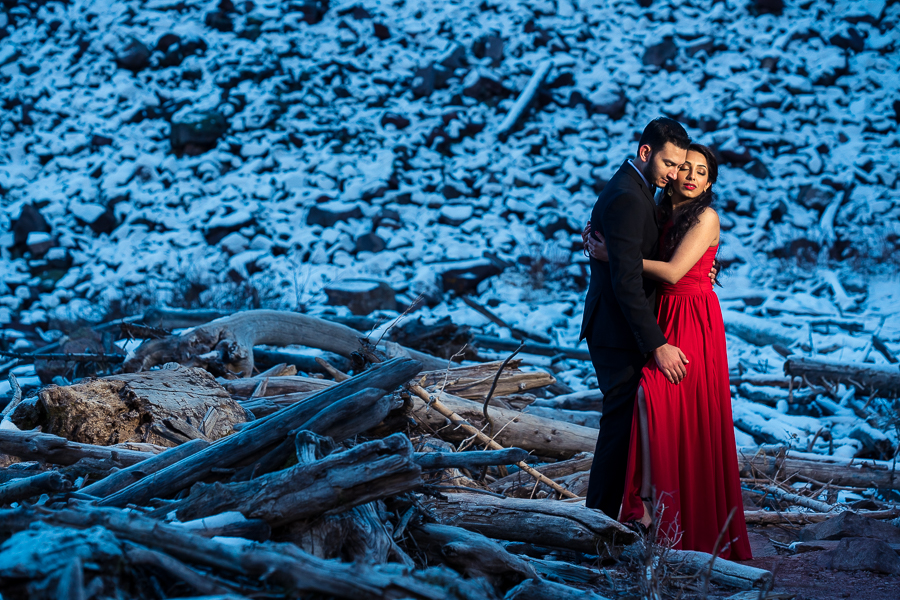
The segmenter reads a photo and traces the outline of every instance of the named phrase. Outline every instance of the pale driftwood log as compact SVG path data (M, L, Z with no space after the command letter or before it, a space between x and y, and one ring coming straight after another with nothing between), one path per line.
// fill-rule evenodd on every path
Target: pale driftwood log
M416 452L414 460L422 469L465 468L471 470L485 466L511 465L525 460L528 456L528 451L517 448L510 448L502 450L458 452Z
M598 430L568 423L551 420L515 411L491 407L488 414L493 421L493 431L490 435L502 446L523 448L537 455L565 459L578 453L593 451L596 445ZM485 427L482 403L471 401L445 394L430 394L439 399L444 406L478 429ZM427 424L435 430L441 429L449 424L446 417L433 408L429 409L422 398L414 399L413 415L419 420ZM446 439L458 441L469 437L473 434L461 428L448 427L439 434ZM486 427L483 432L489 433Z
M602 412L603 401L603 393L599 390L586 390L562 395L550 398L542 398L535 400L532 406L538 406L575 411L589 411Z
M569 423L593 429L599 429L601 416L601 413L594 411L577 411L541 406L534 406L533 404L523 408L522 413L536 416L554 421Z
M836 513L780 512L761 510L748 511L744 511L746 524L771 525L781 524L792 525L799 525L822 522L836 517ZM894 519L900 516L900 509L895 508L876 511L853 511L858 515L868 518L879 520Z
M370 502L329 518L336 518L340 520L343 530L343 545L341 550L345 559L355 563L370 564L385 564L389 562L397 562L409 569L415 569L415 563L396 543L380 518L376 509L376 502Z
M26 460L32 460L61 465L72 465L85 458L109 461L112 467L123 468L155 456L153 453L137 451L115 446L101 446L72 442L64 438L50 434L28 431L0 430L0 453L14 456Z
M248 518L263 519L275 527L291 522L344 511L368 502L408 491L422 484L421 470L413 461L413 449L408 439L400 433L387 438L363 443L347 451L335 453L311 464L302 464L246 482L226 484L197 484L191 490L191 495L174 510L180 520L193 520L226 511L236 511Z
M424 381L419 384L428 389L435 389L464 398L483 401L489 392L503 361L497 361L469 366L457 367L423 373ZM508 363L501 373L494 391L494 396L505 396L547 386L557 382L551 374L541 370L529 371L520 371L521 360L513 359Z
M527 555L521 555L522 559L531 565L538 574L566 584L593 585L611 575L609 571L595 569L559 560L548 560L535 558Z
M768 478L782 481L793 475L820 482L829 482L836 486L860 487L865 488L873 487L884 490L896 489L900 481L900 474L896 473L892 462L863 459L849 459L789 451L783 456L781 447L765 447L761 449L753 448L738 448L738 460L741 477L751 478L761 474Z
M81 493L93 496L98 498L102 498L122 489L148 475L154 473L183 459L209 446L209 442L201 440L193 440L188 442L117 471L96 482L81 489Z
M238 512L226 512L209 517L181 523L173 523L196 534L210 538L219 536L226 537L239 537L255 541L267 541L271 535L271 527L267 522L261 519L248 519Z
M206 370L184 367L86 380L70 386L48 386L40 391L39 398L45 418L39 423L28 423L29 428L40 425L44 432L60 436L75 442L100 445L109 445L125 442L148 442L162 446L175 446L174 433L190 440L193 423L199 426L210 408L215 408L219 417L213 430L198 435L218 439L232 432L234 424L246 422L245 412ZM161 435L153 425L174 431L172 436ZM17 421L18 411L9 416L12 421L22 427Z
M811 498L790 493L777 486L771 485L766 485L763 489L777 498L781 500L813 510L819 513L827 513L831 512L834 514L848 509L844 506L832 505L815 500Z
M129 372L143 371L161 363L176 362L184 365L202 367L217 374L240 374L246 378L253 374L253 346L263 344L279 346L300 345L317 348L346 356L360 349L360 334L348 327L307 315L283 311L263 310L251 310L215 320L181 335L144 342L124 364L124 369ZM377 347L388 356L406 356L421 361L427 368L438 369L446 365L444 361L414 350L405 349L394 343L386 342Z
M478 533L458 527L429 523L411 527L409 531L416 543L416 547L438 562L447 564L468 577L489 579L495 587L505 589L525 579L540 579L531 565L517 556L508 552L501 544Z
M251 422L242 430L218 441L207 448L168 467L146 477L102 500L101 504L111 506L123 506L128 503L142 504L153 497L166 497L203 479L216 467L229 467L250 458L272 446L279 443L292 431L300 429L304 424L337 401L368 388L380 391L381 396L410 379L421 370L421 363L412 359L398 358L375 365L358 376L329 388L299 404L291 406L268 417Z
M414 399L414 410L419 409L421 416L417 414L417 418L423 421L428 417L428 408L432 409L446 418L454 427L463 431L472 436L489 449L500 450L505 448L473 426L453 410L442 403L438 397L431 395L423 388L417 385L410 385L409 389L419 400ZM527 472L538 480L548 485L561 495L572 497L572 494L539 473L523 462L519 462L516 466ZM469 403L469 401L458 399L462 403ZM502 432L498 429L497 436ZM426 409L425 401L429 403Z
M317 392L309 391L311 392L298 392L277 396L254 398L239 402L243 408L251 412L255 418L261 418L270 415L291 405L305 400ZM324 386L320 389L323 389L330 386Z
M169 525L134 512L78 504L76 508L52 511L35 507L0 510L0 530L8 532L22 531L38 521L58 526L82 529L99 526L121 538L164 552L187 563L206 566L253 578L264 577L269 583L283 587L286 595L296 595L302 592L314 592L351 600L366 598L393 600L397 598L412 598L418 600L484 600L486 589L475 582L460 580L458 575L446 569L428 569L411 572L401 565L370 566L318 559L289 544L274 544L270 543L236 546L190 533L175 525Z
M785 374L794 377L804 377L812 383L818 383L824 380L833 383L844 383L855 386L861 391L867 393L874 391L882 395L890 395L900 393L900 365L875 365L864 363L847 363L826 359L792 355L787 358L784 365Z
M526 580L512 589L504 596L504 600L608 600L607 598L586 590L576 588L559 583L543 580Z
M723 310L723 317L726 332L757 346L767 346L777 344L788 347L795 343L801 335L801 330L789 328L766 319L730 310Z
M317 392L335 384L335 382L327 379L299 376L272 376L265 378L259 376L255 377L230 380L222 383L226 390L235 398L246 402L262 380L267 380L265 393L262 397L275 397L302 393Z
M712 570L710 581L714 583L740 589L760 588L769 586L772 581L772 572L719 558L715 558ZM667 564L689 573L706 573L714 557L710 554L705 552L668 549L663 555ZM635 546L628 546L622 553L622 557L640 559L640 550Z
M498 128L497 137L501 142L505 142L516 126L521 122L528 111L533 105L542 85L550 72L554 61L546 60L538 65L525 87L509 110Z
M446 500L429 501L429 505L434 509L444 523L480 533L492 538L562 548L594 554L606 555L616 546L632 543L636 538L633 532L601 512L576 504L551 500L501 499L481 494L457 493L446 495Z
M546 464L534 467L536 471L551 479L559 479L576 473L589 471L593 461L593 453L584 452L564 461ZM534 487L534 480L528 474L517 472L497 480L489 485L490 489L498 492L505 493L516 487Z
M0 504L8 504L45 493L56 493L68 491L72 488L72 483L58 471L49 471L35 476L19 479L0 485Z

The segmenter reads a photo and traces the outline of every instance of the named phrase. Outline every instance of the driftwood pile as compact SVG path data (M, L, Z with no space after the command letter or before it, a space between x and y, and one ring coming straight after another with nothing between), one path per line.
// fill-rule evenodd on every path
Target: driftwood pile
M42 389L31 398L14 397L0 426L0 453L9 457L0 475L0 526L5 541L0 548L0 584L5 598L339 597L343 598L602 598L641 588L638 572L599 568L627 561L640 565L652 559L652 546L612 519L583 505L603 399L596 393L536 398L556 382L548 372L521 369L518 359L453 367L448 361L395 343L371 339L344 325L293 313L250 311L199 324L181 315L153 326L197 325L181 334L160 334L144 342L123 362L123 372ZM896 488L888 465L870 460L863 466L786 453L757 452L740 456L747 482L768 486L768 510L747 511L748 522L813 521L838 509L795 498L786 490L789 476L841 486ZM725 589L769 588L771 573L696 553L668 551L664 563L694 576L696 586L712 583ZM260 372L259 357L291 357L286 344L323 351L302 361L319 367L302 375L286 360ZM783 513L783 501L802 505L816 514ZM897 515L867 507L858 513L880 518Z

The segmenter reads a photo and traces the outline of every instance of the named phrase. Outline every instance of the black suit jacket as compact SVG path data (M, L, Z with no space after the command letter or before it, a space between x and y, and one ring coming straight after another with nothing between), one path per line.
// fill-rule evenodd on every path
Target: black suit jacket
M607 184L599 196L591 213L591 228L604 236L609 255L609 263L590 259L590 282L587 294L580 339L587 338L589 345L611 348L635 349L647 354L667 342L656 321L655 308L657 282L643 278L642 258L653 259L657 257L659 234L655 205L650 190L634 167L626 161Z

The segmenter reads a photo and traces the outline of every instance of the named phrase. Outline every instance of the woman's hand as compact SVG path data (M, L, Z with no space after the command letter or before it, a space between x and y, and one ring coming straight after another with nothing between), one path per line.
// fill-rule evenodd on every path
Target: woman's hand
M585 255L600 261L607 262L609 260L604 238L598 233L591 236L591 225L589 220L582 233Z

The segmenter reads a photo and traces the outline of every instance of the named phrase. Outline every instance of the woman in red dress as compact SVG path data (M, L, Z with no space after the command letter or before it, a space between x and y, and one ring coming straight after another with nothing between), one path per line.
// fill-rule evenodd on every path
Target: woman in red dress
M635 406L627 468L625 492L619 520L649 526L655 505L659 533L678 549L712 552L731 510L735 509L719 548L721 558L746 560L752 557L744 517L732 418L730 388L722 313L708 274L715 260L720 231L718 215L711 207L712 187L717 177L717 162L708 147L693 143L675 181L665 188L659 206L662 226L660 261L643 260L645 276L659 281L658 322L669 343L681 349L689 360L686 377L678 384L670 383L652 360L644 368ZM588 236L588 249L594 257L605 261L605 247Z

